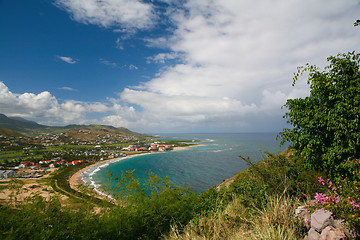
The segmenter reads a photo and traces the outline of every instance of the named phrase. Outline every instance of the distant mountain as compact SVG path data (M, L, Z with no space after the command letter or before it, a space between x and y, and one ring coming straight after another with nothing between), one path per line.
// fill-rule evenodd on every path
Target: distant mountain
M41 125L33 121L31 121L18 117L8 117L5 115L0 113L0 128L7 128L15 131L22 132L27 132L27 129L39 129L46 128L46 126L45 125Z
M72 132L87 130L99 134L113 133L118 134L130 136L135 136L140 137L145 135L131 131L131 130L122 127L116 128L112 126L104 125L77 125L73 124L65 126L48 126L39 124L33 121L27 120L23 118L19 117L8 117L5 115L0 113L0 128L5 129L11 130L25 135L35 135L41 133L58 133L63 132L63 133L71 131Z

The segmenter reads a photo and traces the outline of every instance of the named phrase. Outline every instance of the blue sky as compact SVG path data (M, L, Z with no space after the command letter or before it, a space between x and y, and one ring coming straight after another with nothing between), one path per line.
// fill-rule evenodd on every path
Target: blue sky
M106 124L146 133L167 132L236 132L279 131L286 126L281 108L287 99L307 96L309 91L304 78L295 88L291 86L293 74L297 67L308 62L323 67L328 56L351 51L359 52L360 28L352 25L360 16L360 0L296 0L258 1L240 0L192 0L184 1L160 0L156 1L122 0L31 0L0 0L0 112L10 116L19 116L49 125L84 124Z

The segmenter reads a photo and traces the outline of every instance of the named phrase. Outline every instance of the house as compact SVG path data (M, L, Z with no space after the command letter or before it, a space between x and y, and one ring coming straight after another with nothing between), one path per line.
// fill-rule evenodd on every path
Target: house
M71 164L76 165L83 162L83 160L76 160L71 162L73 163Z
M33 164L35 165L31 165L30 168L33 169L38 169L42 166L39 164Z
M38 164L49 164L50 162L50 160L43 160L38 162L40 163Z
M157 146L153 145L148 149L151 151L157 151L158 150Z
M20 164L19 167L20 168L24 168L29 166L29 164L30 163L24 162Z
M55 162L49 165L50 168L54 168L59 166L63 164L64 161L62 160L58 162Z
M77 165L78 164L83 163L83 160L74 160L74 161L66 163L65 166Z

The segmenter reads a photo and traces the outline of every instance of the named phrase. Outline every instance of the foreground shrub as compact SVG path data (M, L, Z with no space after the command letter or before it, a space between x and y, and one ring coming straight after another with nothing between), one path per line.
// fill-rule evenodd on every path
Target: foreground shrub
M0 238L3 239L65 239L92 239L95 232L100 230L96 215L94 215L91 208L86 205L75 210L67 207L61 206L60 202L58 198L51 198L49 201L39 196L34 196L26 199L26 201L16 205L15 208L11 205L4 205L0 206L0 217L3 221L0 221Z
M305 199L310 195L312 195L320 188L315 184L318 174L314 172L305 169L303 161L300 158L292 156L285 156L284 154L274 155L267 153L266 158L259 162L252 162L249 158L240 157L248 163L250 167L249 169L238 174L234 182L230 186L229 191L241 198L245 201L249 201L256 206L259 207L267 203L267 195L279 195L284 194Z
M134 176L132 171L122 173L121 177L116 179L117 183L113 190L113 195L121 204L115 208L111 209L103 218L109 225L106 227L111 231L117 232L120 239L156 239L170 231L170 224L185 225L194 217L194 207L197 202L197 196L186 187L174 187L167 178L161 178L151 173L148 174L148 179L143 185Z
M322 71L314 65L307 64L305 67L299 67L297 72L294 77L293 85L304 72L309 72L308 83L310 86L310 94L307 98L288 99L285 106L289 111L284 116L293 127L281 132L282 142L290 142L294 150L296 155L303 157L307 167L310 169L315 169L319 171L326 171L326 174L332 178L338 177L342 178L346 177L351 178L356 170L348 164L348 160L356 159L360 158L359 142L360 142L359 126L360 98L360 55L353 52L346 54L341 54L327 58L329 65Z
M169 232L171 224L181 225L185 225L193 218L194 214L193 208L196 203L196 195L192 193L185 187L173 187L167 179L161 179L154 175L150 174L147 183L141 186L131 173L125 173L118 181L119 190L116 196L121 202L116 206L110 205L101 208L96 207L92 204L74 205L62 205L58 198L53 198L47 200L39 196L34 196L22 202L18 202L15 206L9 204L0 206L0 218L4 220L0 222L0 239L122 239L157 239Z
M333 183L330 179L325 180L319 177L318 181L324 188L322 192L316 193L314 197L316 199L313 203L311 208L314 210L322 208L329 210L337 216L345 219L350 229L354 229L360 226L360 181L339 180Z

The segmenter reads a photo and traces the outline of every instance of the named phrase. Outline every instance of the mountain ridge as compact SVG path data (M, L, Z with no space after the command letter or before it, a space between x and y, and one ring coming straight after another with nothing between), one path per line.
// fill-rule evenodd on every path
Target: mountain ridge
M73 130L74 131L84 130L93 131L115 132L119 134L137 136L146 136L140 133L134 132L124 127L117 128L113 126L107 125L98 125L94 124L84 125L71 124L64 126L48 126L36 123L37 122L29 120L19 117L8 117L4 114L0 113L0 129L9 129L19 134L26 135L35 135L41 133L56 133L69 131Z

